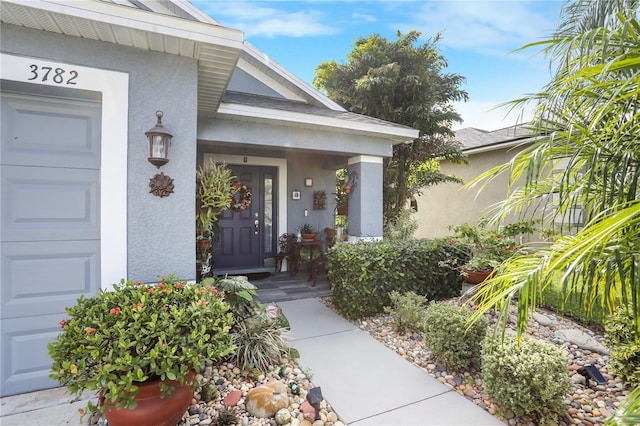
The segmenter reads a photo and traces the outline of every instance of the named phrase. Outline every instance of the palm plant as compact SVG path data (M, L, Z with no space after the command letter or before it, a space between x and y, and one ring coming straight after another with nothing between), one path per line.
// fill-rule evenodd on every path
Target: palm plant
M562 280L564 295L577 297L588 311L597 302L608 310L625 309L629 303L636 330L635 339L640 339L640 173L640 25L638 20L639 0L575 0L564 5L561 25L550 39L523 47L542 47L557 67L555 75L542 92L514 101L511 106L516 108L527 102L539 102L531 129L536 141L509 162L486 172L469 185L485 185L497 176L507 174L510 180L510 194L494 213L493 220L498 222L508 214L517 214L523 219L541 216L545 226L560 224L560 235L550 247L530 255L517 257L505 262L475 296L481 307L475 314L476 319L493 306L501 306L503 319L507 319L508 305L517 298L519 337L526 328L528 315L538 302L542 291L556 280ZM610 422L617 424L636 424L638 419L632 412L638 405L638 392L633 392L627 405ZM575 211L582 211L581 223L575 223ZM582 228L572 234L568 230L576 228L577 224ZM516 188L517 181L525 182Z

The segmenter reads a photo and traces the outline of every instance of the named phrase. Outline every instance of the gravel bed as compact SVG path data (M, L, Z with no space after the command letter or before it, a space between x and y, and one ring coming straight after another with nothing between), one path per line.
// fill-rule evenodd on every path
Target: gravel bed
M555 331L559 328L581 330L599 342L604 343L604 337L596 331L584 327L580 324L566 318L562 318L547 310L537 309L538 313L551 320L545 326L532 319L528 322L528 334L532 337L549 342L562 349L567 355L567 364L571 382L571 391L564 401L566 410L557 422L562 426L576 425L581 426L602 425L614 412L631 390L623 384L622 380L611 374L609 370L609 356L583 349L557 337ZM374 316L351 322L356 326L367 332L377 340L441 382L451 387L458 393L511 426L536 426L536 420L527 416L517 417L511 412L500 407L494 399L485 392L482 375L477 369L463 370L449 369L440 363L425 345L422 333L410 333L402 334L397 332L390 314L379 314ZM595 365L609 383L605 385L586 384L583 376L576 372L577 368L585 365ZM514 315L510 315L509 328L515 330ZM494 315L487 315L492 326L498 321ZM323 298L322 302L333 309L330 298ZM451 299L449 303L457 303L459 299Z

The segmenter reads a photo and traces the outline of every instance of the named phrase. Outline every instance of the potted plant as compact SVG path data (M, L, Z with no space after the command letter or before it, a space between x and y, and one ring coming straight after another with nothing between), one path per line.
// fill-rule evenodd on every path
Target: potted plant
M196 219L197 233L196 237L197 251L196 267L198 280L202 274L202 263L207 263L212 255L211 250L212 240L216 241L219 236L218 223L223 211L233 206L235 194L240 190L230 169L223 163L216 163L211 161L207 169L201 166L196 173L197 180L196 193L197 204L196 209ZM210 263L207 268L211 267Z
M88 412L104 413L110 425L135 424L177 424L192 399L195 373L203 368L205 361L217 360L233 351L232 338L229 332L233 320L219 291L211 287L177 281L171 274L154 285L123 280L110 291L101 290L98 295L88 298L81 296L75 306L66 309L69 317L59 322L63 330L48 347L53 362L50 376L79 397L83 391L96 391L100 393L100 404L88 403ZM150 394L159 399L159 407L154 407ZM173 398L177 396L181 400L174 405ZM173 412L164 412L169 407Z
M197 240L210 239L214 233L215 227L223 211L230 208L234 195L238 192L239 188L235 184L235 177L225 163L216 163L212 160L207 168L201 166L196 173L197 180L196 193L197 202L196 221L198 228Z
M302 237L303 241L314 241L316 237L317 232L313 225L306 223L301 225L296 229L300 232L300 233Z
M507 259L522 252L522 245L517 242L515 237L524 234L530 234L534 232L535 221L518 222L507 225L500 231L490 228L486 219L480 219L477 225L471 225L467 223L450 227L454 233L451 239L452 243L467 247L471 259L460 268L462 275L467 283L477 284L482 282L493 273L494 269Z

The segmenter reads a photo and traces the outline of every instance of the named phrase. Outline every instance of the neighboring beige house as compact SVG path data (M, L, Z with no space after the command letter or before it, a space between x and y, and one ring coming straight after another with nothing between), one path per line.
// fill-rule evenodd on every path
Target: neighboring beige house
M489 184L479 192L477 188L467 189L460 184L449 183L435 186L424 191L423 195L417 197L418 210L415 216L421 223L415 235L417 238L432 238L450 235L449 226L465 223L476 223L479 216L485 212L487 208L505 199L507 192L507 177L503 176ZM526 125L522 124L492 131L487 131L474 128L465 128L456 132L455 138L462 143L464 152L468 157L468 164L453 164L448 161L441 161L441 168L443 173L456 175L466 183L493 167L507 162L533 140L527 133Z

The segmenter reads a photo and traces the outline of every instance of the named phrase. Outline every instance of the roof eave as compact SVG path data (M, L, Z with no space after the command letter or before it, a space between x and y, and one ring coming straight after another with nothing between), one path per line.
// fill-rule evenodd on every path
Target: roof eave
M387 126L383 124L365 123L315 115L256 107L238 104L227 103L223 102L220 107L216 116L219 118L242 119L256 121L261 121L299 127L333 129L337 129L356 134L363 134L391 139L393 144L408 142L418 137L420 133L416 130L408 127Z
M144 49L193 58L198 60L198 86L199 112L206 114L214 114L221 101L224 92L243 48L244 36L242 32L209 23L193 21L102 1L32 0L3 0L0 4L1 10L0 14L2 22L34 29L90 39L131 47Z

